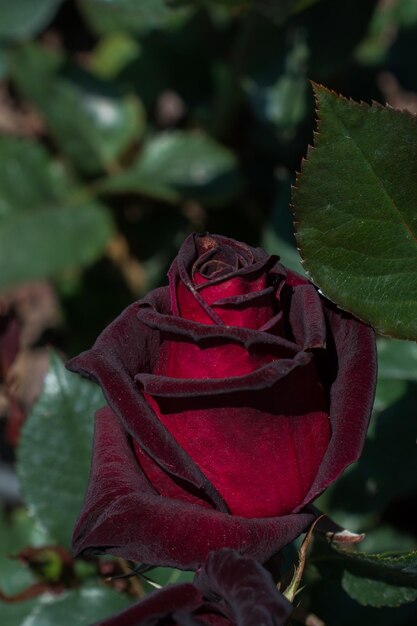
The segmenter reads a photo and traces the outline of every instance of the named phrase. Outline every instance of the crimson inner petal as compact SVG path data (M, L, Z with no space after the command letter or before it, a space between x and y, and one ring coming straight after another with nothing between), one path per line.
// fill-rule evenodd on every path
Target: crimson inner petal
M220 244L210 248L196 260L193 266L192 273L193 277L197 272L208 279L220 278L234 272L251 265L254 260L252 254L248 251L242 249L238 251L228 245Z
M316 475L328 445L331 432L325 396L313 362L309 366L298 368L266 390L241 392L220 397L180 398L147 396L147 401L177 442L190 456L223 497L232 514L244 517L270 517L288 514L302 502Z

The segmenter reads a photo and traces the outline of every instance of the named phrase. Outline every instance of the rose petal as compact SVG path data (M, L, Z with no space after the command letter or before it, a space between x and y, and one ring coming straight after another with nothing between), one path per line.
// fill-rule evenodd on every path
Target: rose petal
M311 284L305 284L294 287L289 306L289 321L295 342L305 350L317 348L325 348L327 331L322 302L315 287Z
M172 312L175 316L207 324L216 324L220 325L234 323L229 311L224 319L210 304L224 296L238 295L252 291L260 291L267 287L265 282L268 272L278 261L277 257L267 255L263 250L252 248L241 243L218 235L204 236L193 234L186 239L179 254L172 264L168 274L170 285ZM264 321L257 322L253 318L246 326L251 327L261 326ZM208 250L202 255L200 254L203 243L208 242ZM210 275L203 275L199 270L203 269ZM214 266L208 270L209 263ZM270 305L272 311L272 301Z
M156 493L144 476L134 455L129 439L120 422L110 409L106 407L96 414L93 459L89 485L82 511L74 532L73 544L76 554L107 553L146 563L192 569L203 563L209 552L226 546L236 548L242 553L262 561L266 560L301 533L314 520L314 514L308 513L264 519L246 519L161 496Z
M258 329L267 324L274 315L273 301L272 296L275 289L271 286L261 290L241 295L222 298L212 303L211 306L219 315L227 325L248 328Z
M157 418L138 390L133 376L139 371L148 371L155 366L151 361L157 357L159 350L159 334L142 325L136 317L140 303L135 303L129 307L100 335L92 349L69 361L66 367L96 381L100 384L110 405L119 416L128 432L140 440L141 446L151 458L167 471L190 483L207 495L219 510L227 511L227 507L219 494L197 466L177 444L161 422ZM169 297L167 287L159 295L159 300Z
M186 611L190 613L199 607L203 601L201 594L194 584L188 583L171 585L150 594L140 602L109 618L96 623L95 626L138 626L143 623L148 618L158 619L158 617L162 618L177 611Z
M187 452L222 496L233 514L251 518L288 514L302 501L317 474L330 438L330 424L327 411L327 401L318 378L314 361L308 365L296 368L267 389L262 384L257 392L254 382L234 393L227 393L227 381L223 380L219 390L213 384L215 380L207 380L207 395L200 393L192 395L192 381L178 381L175 385L169 386L169 380L162 383L154 376L156 396L147 396L148 402L183 450ZM181 396L178 389L181 384L184 392Z
M269 626L279 626L284 624L294 608L277 589L269 572L257 562L252 559L244 557L232 550L227 548L211 553L203 567L196 576L196 584L207 597L214 593L222 598L226 602L232 617L231 622L239 626L252 626L256 625Z
M213 326L179 318L171 315L162 314L148 305L150 299L146 299L138 310L137 314L140 321L150 327L175 336L182 336L188 338L191 342L206 345L208 341L221 339L242 344L247 349L253 346L271 346L280 350L276 354L283 358L297 354L301 348L293 342L269 332L260 332L251 329L226 326ZM277 322L278 315L272 321Z
M330 399L330 417L332 432L329 445L314 482L306 497L296 510L300 510L311 501L338 477L348 465L359 458L365 439L374 397L377 367L376 356L375 334L372 328L361 322L349 314L342 311L322 297L322 302L328 326L327 350L321 355L317 355L321 378L326 386Z
M226 548L210 554L206 562L200 571L193 584L170 585L158 591L154 592L138 603L110 618L99 622L95 626L154 626L170 623L173 626L199 626L205 624L212 626L251 626L255 624L265 626L282 626L294 608L275 587L271 575L255 560L240 556L236 551Z
M286 376L296 368L306 365L311 361L311 356L307 353L300 352L292 359L282 359L273 361L245 375L225 378L195 378L181 379L151 374L141 373L136 375L135 379L141 386L146 393L157 396L184 397L215 395L267 389Z

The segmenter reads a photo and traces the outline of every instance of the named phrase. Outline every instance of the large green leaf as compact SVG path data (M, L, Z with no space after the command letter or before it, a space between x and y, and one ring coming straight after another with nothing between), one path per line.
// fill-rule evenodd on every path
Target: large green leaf
M94 174L104 169L113 170L118 158L129 145L140 138L144 130L144 113L139 100L132 95L124 96L110 83L106 82L74 65L67 63L60 56L47 52L33 43L18 50L13 57L12 74L23 94L37 106L45 118L47 124L63 152L71 158L75 166L84 172Z
M360 604L378 607L394 607L417 599L417 552L413 552L401 554L372 554L348 552L320 542L315 547L311 562L316 565L325 577L339 578L345 591Z
M90 463L93 427L93 416L96 410L105 403L99 387L66 371L62 362L56 355L52 354L48 371L41 396L35 405L24 426L18 451L18 472L26 502L36 518L50 533L54 540L65 546L69 546L74 523L80 509L87 481Z
M417 212L415 202L417 191L415 164L417 157L417 119L408 113L375 105L369 106L344 99L321 87L315 87L320 121L315 144L303 166L293 198L298 242L306 269L325 295L345 309L373 325L379 332L402 338L417 338Z
M2 0L0 3L0 39L20 39L35 35L43 29L53 17L59 6L62 2L62 0L23 0Z
M171 202L178 202L183 196L196 197L205 202L212 203L221 202L239 189L239 178L236 161L232 152L204 134L182 131L160 133L148 141L136 162L130 169L106 180L101 187L102 192L135 192Z
M0 289L25 281L55 275L62 269L92 262L103 250L112 232L112 222L106 209L87 197L74 187L59 164L51 160L40 145L19 139L2 137L0 141L0 157L2 164L0 172Z

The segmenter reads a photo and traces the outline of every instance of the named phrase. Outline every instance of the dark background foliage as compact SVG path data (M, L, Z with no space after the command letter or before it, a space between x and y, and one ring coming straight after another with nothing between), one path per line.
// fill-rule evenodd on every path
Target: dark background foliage
M0 615L8 625L88 624L121 608L149 588L146 582L102 583L105 574L120 574L126 566L118 561L74 563L67 552L70 533L82 497L88 470L93 411L102 401L99 393L65 373L58 356L49 357L48 346L69 357L90 346L101 329L128 304L165 281L166 270L185 236L192 231L209 231L233 237L280 255L284 264L303 272L295 245L290 204L291 188L314 131L314 103L310 79L348 97L417 111L417 7L414 0L175 0L5 0L0 7L0 252L1 325L0 352L1 413L0 490L4 512L0 535L3 555L20 553L20 560L1 559L0 588L7 595L23 593L20 603L0 603ZM375 410L363 458L323 496L319 506L353 531L366 531L365 552L409 551L408 560L387 577L336 559L317 547L305 576L302 605L329 624L412 625L417 619L417 559L411 551L417 549L417 467L415 447L417 432L417 349L414 343L381 338L379 344L380 367ZM160 570L150 576L163 584L185 578L180 572ZM49 363L49 371L40 401L33 408ZM14 466L17 451L21 491L17 490ZM29 546L40 551L24 556L20 551ZM413 579L403 578L403 569L412 572ZM294 557L288 549L288 568Z

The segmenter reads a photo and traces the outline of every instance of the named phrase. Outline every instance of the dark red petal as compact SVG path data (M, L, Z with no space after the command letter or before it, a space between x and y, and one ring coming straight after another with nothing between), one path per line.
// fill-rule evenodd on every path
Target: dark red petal
M232 326L236 326L246 328L259 329L269 322L275 313L273 300L274 288L271 286L256 291L228 297L220 298L212 303L211 307L221 317L225 324ZM203 293L204 297L207 294Z
M183 319L170 315L163 314L145 304L138 309L138 317L142 323L152 328L174 336L184 337L193 342L206 346L208 342L221 339L241 344L246 348L253 346L271 346L280 350L279 355L283 358L294 355L300 351L300 347L293 342L269 332L262 332L252 329L222 326L214 326ZM277 322L278 316L274 316L273 323Z
M147 396L149 403L183 450L187 452L222 496L233 514L249 518L274 516L288 514L302 502L316 476L330 439L330 425L327 409L327 400L319 381L314 361L310 361L309 365L297 367L270 387L257 390L251 385L234 393L225 393L228 388L211 389L211 393L194 395L187 393L180 395L175 385L170 396L168 386L159 391L165 395Z
M289 307L289 321L294 340L303 350L319 348L325 348L327 331L322 301L315 287L311 284L303 284L295 287L290 298Z
M330 398L330 419L332 432L329 446L321 464L316 478L304 501L297 510L301 509L306 503L310 502L339 476L348 465L357 460L361 453L364 443L373 403L377 369L375 335L373 329L335 306L323 298L322 302L328 325L327 349L317 354L321 377Z
M300 534L314 520L314 514L307 513L264 519L246 519L157 495L141 471L134 454L128 437L116 416L106 407L99 412L96 419L92 467L89 486L81 514L74 532L73 544L76 554L102 552L146 563L192 569L203 563L209 552L224 547L232 547L261 561L265 561Z
M139 322L137 315L140 303L135 303L129 307L100 335L92 349L69 361L66 366L71 370L93 379L100 384L110 405L119 417L129 433L140 442L141 447L156 462L167 471L190 483L203 491L219 510L227 511L227 507L220 496L198 467L178 445L154 413L138 390L134 378L137 372L150 371L155 365L151 361L157 357L159 350L159 334ZM159 299L169 297L167 288L159 291Z
M201 594L194 584L188 583L177 585L171 585L150 594L140 602L109 618L96 623L95 626L139 626L144 623L147 618L162 618L177 611L183 611L192 612L202 604L203 600Z
M237 626L280 626L284 624L292 611L293 607L277 589L269 572L253 559L242 556L235 551L226 548L210 554L205 564L196 577L196 584L201 590L203 595L209 596L214 593L222 598L231 613L231 622Z
M229 309L220 312L212 306L213 302L227 296L238 296L253 291L263 291L267 286L268 271L279 262L277 257L270 257L262 250L253 248L243 243L217 235L194 235L189 236L183 244L168 273L171 297L171 311L176 316L206 324L235 325L242 316L242 307L238 316L233 316L233 310ZM252 317L247 309L245 315L245 327L256 328L265 323L265 314L261 316L259 311L255 311ZM262 305L268 307L272 316L272 300Z
M136 375L135 380L139 382L144 391L149 394L157 396L184 397L215 395L264 389L268 389L277 382L285 377L296 368L307 365L311 360L311 354L300 352L292 359L283 359L272 361L245 375L225 378L208 378L210 370L205 371L206 378L178 378L142 373ZM197 375L202 373L197 363L191 363L190 367L198 370Z
M140 467L142 471L156 492L165 497L172 499L199 505L213 510L213 504L205 495L201 490L198 490L188 483L184 483L184 481L165 471L144 452L136 440L132 440L133 448Z

